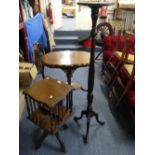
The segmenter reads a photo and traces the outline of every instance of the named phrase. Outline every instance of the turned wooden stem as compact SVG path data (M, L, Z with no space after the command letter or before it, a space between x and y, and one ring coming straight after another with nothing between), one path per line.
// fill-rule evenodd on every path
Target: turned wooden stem
M89 70L88 87L88 94L87 98L88 102L88 108L90 111L92 103L93 99L93 95L94 81L95 67L94 62L95 64L95 46L96 42L95 41L95 37L96 25L98 17L98 12L99 8L97 7L93 8L91 8L91 12L92 24L91 36L92 40L91 51L90 59Z

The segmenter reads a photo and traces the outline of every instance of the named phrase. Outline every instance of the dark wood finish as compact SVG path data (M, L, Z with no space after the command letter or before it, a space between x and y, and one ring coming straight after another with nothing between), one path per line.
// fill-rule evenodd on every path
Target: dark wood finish
M43 45L44 44L34 43L33 48L33 61L37 68L38 72L42 72L42 57L45 53Z
M50 52L46 54L42 57L42 65L43 63L42 70L42 75L43 79L45 77L44 72L44 66L46 66L52 68L59 68L63 70L66 74L68 84L71 84L71 78L75 69L82 67L85 67L89 65L90 59L90 53L83 51L73 51L67 50L69 51L56 51ZM73 95L71 91L67 97L67 103L71 109L72 112L73 101L72 98Z
M113 97L115 105L114 104L115 108L118 108L120 106L121 102L122 101L126 94L129 90L135 79L135 57L134 55L132 64L127 64L128 60L128 52L126 51L124 56L124 60L122 61L122 65L121 65L119 70L116 71L118 72L116 72L114 80L110 88L110 96ZM126 74L128 76L128 80L125 85L122 80L123 79L121 79L119 74L121 70L124 70ZM128 45L128 35L126 38L126 42Z
M59 81L49 77L45 78L45 79L38 82L24 91L24 94L29 95L35 100L44 104L48 106L48 107L52 107L53 106L58 102L64 98L73 88L72 86L68 85L65 83L61 81Z
M56 139L57 137L58 141L60 144L62 152L66 153L66 149L64 144L60 137L58 131L56 134Z
M112 65L114 64L111 62L112 57L113 57L115 52L116 52L118 51L114 51L112 55L106 65L104 71L103 79L107 85L107 86L111 87L110 86L116 77L119 72L120 68L124 65L123 64L127 62L128 55L128 51L127 51L129 44L129 36L126 32L125 37L126 41L125 42L124 50L119 52L123 52L122 53L116 65ZM120 41L117 41L116 45L116 49L118 48L119 42ZM118 36L118 40L121 40L120 39L120 33Z
M84 143L88 143L88 138L90 125L90 121L91 117L95 116L96 119L99 124L103 125L105 123L98 120L98 115L97 113L93 111L92 107L93 97L94 80L95 66L94 68L95 58L95 35L96 25L98 17L98 12L100 7L105 6L113 5L115 3L111 2L78 2L79 5L82 5L87 6L91 8L91 12L92 26L91 35L92 41L91 52L89 68L88 83L88 93L87 97L88 103L87 110L83 111L82 110L81 116L80 118L76 117L74 118L75 120L76 121L80 119L84 115L86 115L87 119L87 124L86 135L82 138L84 138Z
M128 81L126 83L128 84L124 84L122 80L119 76L119 74L118 74L113 83L110 89L109 95L113 102L111 103L113 103L113 107L116 111L121 107L122 103L123 103L125 102L121 102L125 99L125 96L130 89L135 79L135 64L130 64L132 67L131 66L132 70L128 72L124 67L123 65L122 68L122 69L126 70L126 72L128 76ZM133 118L133 113L132 116Z
M73 69L81 67L84 67L89 65L90 54L88 52L80 51L58 51L54 52L55 51L47 53L43 56L42 61L43 65L47 66L51 68L57 68L66 69L70 68Z
M71 110L67 105L63 105L62 100L65 96L69 94L69 93L73 88L69 85L49 77L47 77L47 78L36 83L31 86L24 91L26 102L28 115L28 119L38 126L42 129L43 129L43 133L38 141L37 140L36 148L39 148L46 137L50 134L55 135L58 140L60 144L61 150L66 153L66 150L63 142L60 138L59 133L60 128L64 127L65 125L66 120L71 116Z
M32 122L36 124L47 132L52 134L56 134L60 128L64 125L65 121L69 118L71 114L69 110L65 110L67 109L62 105L58 107L61 112L61 116L57 117L57 119L56 119L53 117L51 117L46 114L49 114L45 111L41 109L38 109L34 112L30 114L29 118ZM57 124L56 126L54 125Z
M38 149L39 149L42 143L48 135L48 132L44 131L40 138L37 142L35 148Z

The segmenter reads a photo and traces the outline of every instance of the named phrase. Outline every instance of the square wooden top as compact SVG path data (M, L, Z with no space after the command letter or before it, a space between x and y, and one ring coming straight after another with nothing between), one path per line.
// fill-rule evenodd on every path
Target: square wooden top
M44 104L49 107L51 107L53 106L63 99L73 88L72 86L65 83L61 81L56 80L50 77L46 77L45 79L38 82L34 84L28 88L23 92L24 94L29 96L35 100Z

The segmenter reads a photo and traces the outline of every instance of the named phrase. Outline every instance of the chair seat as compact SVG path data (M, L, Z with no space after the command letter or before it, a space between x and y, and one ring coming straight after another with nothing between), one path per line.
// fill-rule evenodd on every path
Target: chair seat
M127 63L133 63L134 61L134 55L132 54L128 54ZM117 51L113 54L119 59L120 59L122 55L122 51Z
M119 75L123 83L126 85L128 81L130 78L130 77L132 74L133 66L134 68L133 64L125 64L120 71ZM135 80L133 80L133 82L131 86L131 90L132 88L134 91L135 87Z
M132 74L133 66L132 64L125 64L124 67L125 71L130 75Z

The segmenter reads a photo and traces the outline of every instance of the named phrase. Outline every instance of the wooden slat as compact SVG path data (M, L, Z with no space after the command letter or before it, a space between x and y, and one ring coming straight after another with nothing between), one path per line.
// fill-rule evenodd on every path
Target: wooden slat
M61 111L61 115L56 116L54 112L53 116L51 113L51 118L44 110L40 109L31 114L29 118L30 120L43 129L52 134L54 134L63 126L65 121L68 119L71 114L69 110L67 112L66 109L62 104L60 107L59 105L59 111ZM36 119L37 118L39 117L39 119ZM60 117L59 118L59 119L56 118ZM37 120L37 122L35 121ZM59 120L61 121L58 121Z
M128 54L127 61L126 63L133 63L134 61L134 55L132 54ZM119 59L121 59L122 53L122 51L117 51L113 53L115 54L114 55Z

